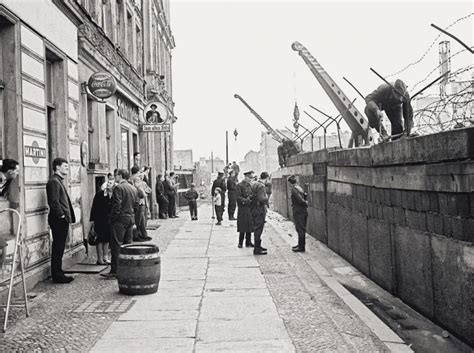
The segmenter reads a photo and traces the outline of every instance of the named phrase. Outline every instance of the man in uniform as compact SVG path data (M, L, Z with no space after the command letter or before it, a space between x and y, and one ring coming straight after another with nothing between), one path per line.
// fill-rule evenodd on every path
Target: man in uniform
M237 230L239 233L239 238L238 247L242 249L244 238L245 236L245 247L254 247L251 241L251 234L253 231L253 220L251 212L252 193L251 182L253 178L253 171L249 171L244 174L244 180L237 184L236 189L236 199L238 207L237 218Z
M388 139L388 134L380 121L382 117L382 110L384 111L391 123L391 133L393 140L399 138L404 133L409 136L413 125L413 110L410 102L410 98L406 86L402 80L397 79L393 85L383 84L365 98L366 102L365 113L368 118L370 127L376 129L381 136L382 140ZM404 127L402 121L402 117L404 121Z
M218 176L217 177L214 181L212 185L211 195L214 195L214 192L217 187L220 188L221 192L222 204L223 207L222 212L224 212L225 206L225 193L227 189L226 185L226 181L224 177L224 172L218 172Z
M267 172L261 172L260 179L252 184L252 194L253 194L251 207L251 211L253 219L254 231L254 255L263 255L267 254L267 249L261 246L261 235L262 235L265 223L265 219L267 210L268 198L265 185L269 176Z
M293 215L295 227L298 234L298 244L291 249L295 252L305 252L305 244L306 226L308 214L307 210L308 202L306 201L307 195L304 191L301 186L296 183L296 177L293 175L288 178L291 188L291 196Z
M237 179L233 170L229 170L229 177L227 180L228 199L229 197L228 205L228 216L229 220L235 220L234 215L236 207L236 197Z

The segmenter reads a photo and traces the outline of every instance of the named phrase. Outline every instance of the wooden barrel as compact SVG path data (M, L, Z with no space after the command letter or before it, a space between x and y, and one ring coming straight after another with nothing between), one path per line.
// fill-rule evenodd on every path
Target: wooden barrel
M158 246L151 244L129 244L127 245L122 245L120 249L117 277L119 286L119 291L124 294L131 295L138 295L151 294L157 292L161 273L161 261Z

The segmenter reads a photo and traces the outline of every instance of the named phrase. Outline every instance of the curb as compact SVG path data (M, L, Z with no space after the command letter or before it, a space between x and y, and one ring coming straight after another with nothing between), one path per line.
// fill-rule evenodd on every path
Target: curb
M361 303L358 299L339 283L337 279L328 272L317 259L312 259L308 253L295 253L299 256L310 266L327 286L352 310L383 343L391 352L413 352L413 350L387 325L369 309ZM284 241L293 246L290 238L287 235L274 220L268 219L267 220Z

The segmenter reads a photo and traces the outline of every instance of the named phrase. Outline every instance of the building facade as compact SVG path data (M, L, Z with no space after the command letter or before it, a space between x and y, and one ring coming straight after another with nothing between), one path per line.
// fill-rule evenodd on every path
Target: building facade
M20 162L21 172L8 200L0 198L0 207L4 208L17 201L22 218L22 231L25 238L25 260L28 277L33 284L49 275L50 235L47 219L48 212L45 185L52 172L51 163L54 158L63 157L69 161L70 171L67 186L76 215L76 223L72 225L65 255L66 266L83 258L82 238L89 227L89 214L93 196L109 172L117 168L130 169L134 164L151 166L153 183L157 174L173 167L173 124L176 120L173 114L171 63L171 51L175 46L169 23L169 0L109 0L105 1L85 0L38 0L34 1L0 0L0 95L1 158L14 158ZM165 132L144 132L141 127L144 122L144 109L151 102L157 102L165 106L169 130ZM92 73L107 72L116 80L116 90L112 96L103 100L96 98L86 86ZM8 241L7 255L13 251L13 233L18 224L3 212L0 221L0 235ZM140 152L141 160L133 160L134 152ZM3 266L0 275L4 274L10 269Z
M185 169L190 170L194 169L193 156L192 150L190 149L188 150L175 150L174 153L174 170L176 171Z

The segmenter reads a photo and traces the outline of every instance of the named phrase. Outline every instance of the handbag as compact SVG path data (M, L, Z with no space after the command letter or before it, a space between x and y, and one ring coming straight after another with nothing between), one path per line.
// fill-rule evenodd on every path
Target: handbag
M97 235L94 229L94 226L91 226L90 231L89 231L87 240L89 245L94 246L97 244Z

